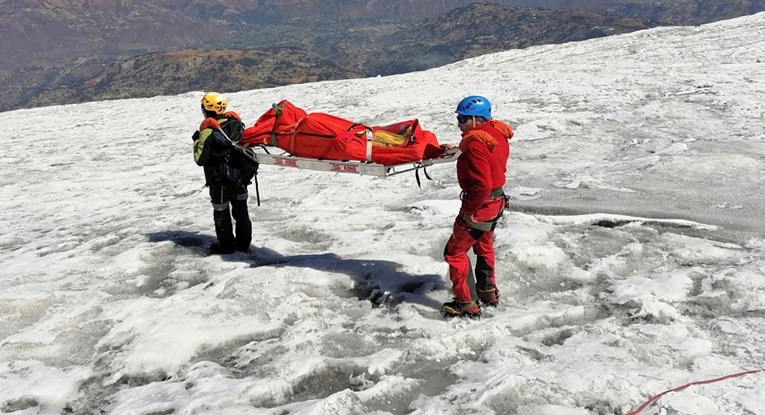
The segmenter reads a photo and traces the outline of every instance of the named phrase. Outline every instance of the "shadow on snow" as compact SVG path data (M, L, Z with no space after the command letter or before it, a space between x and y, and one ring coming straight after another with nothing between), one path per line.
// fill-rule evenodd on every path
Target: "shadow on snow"
M442 303L426 296L430 291L446 289L442 277L436 274L416 275L398 271L403 265L392 261L364 259L345 259L333 253L302 254L296 255L283 255L267 247L251 248L250 254L238 253L220 256L223 260L249 263L252 268L265 267L290 267L305 268L348 275L355 281L351 294L357 298L370 301L377 306L384 306L392 308L403 302L421 305L439 311ZM170 242L189 251L193 254L203 256L208 255L208 246L216 240L215 236L186 231L165 231L145 234L151 242Z

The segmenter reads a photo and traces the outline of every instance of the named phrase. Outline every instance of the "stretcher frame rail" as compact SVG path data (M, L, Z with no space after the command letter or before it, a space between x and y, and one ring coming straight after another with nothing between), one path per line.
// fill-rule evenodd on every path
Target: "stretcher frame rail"
M361 161L353 161L313 159L293 156L288 153L274 154L270 153L265 148L261 151L253 151L254 158L260 165L272 165L281 167L340 173L346 173L382 177L386 177L408 172L414 171L438 164L450 163L456 161L461 152L458 148L448 148L441 157L407 162L393 165L385 165Z

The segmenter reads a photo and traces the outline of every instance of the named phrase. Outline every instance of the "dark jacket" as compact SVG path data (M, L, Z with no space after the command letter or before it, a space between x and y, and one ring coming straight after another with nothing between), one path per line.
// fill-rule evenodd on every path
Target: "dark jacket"
M244 127L243 123L235 118L229 118L221 115L217 120L220 125L220 130L211 128L204 128L193 135L194 142L193 149L195 162L200 166L204 167L206 186L225 186L248 185L257 172L258 164L249 156L242 152L245 151L252 155L251 150L241 147L237 148Z

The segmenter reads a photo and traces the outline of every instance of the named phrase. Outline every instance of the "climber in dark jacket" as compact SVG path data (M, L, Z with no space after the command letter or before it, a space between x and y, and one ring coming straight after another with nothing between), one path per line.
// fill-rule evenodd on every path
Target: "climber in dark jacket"
M204 168L205 180L210 192L217 241L210 246L211 254L229 254L236 251L248 252L252 238L252 227L247 205L248 193L247 187L257 172L258 164L242 151L249 151L242 147L236 148L241 136L244 126L238 114L232 111L226 111L227 99L217 92L209 92L204 95L201 102L201 108L205 118L193 136L193 151L195 162ZM235 222L235 230L232 222L232 215Z

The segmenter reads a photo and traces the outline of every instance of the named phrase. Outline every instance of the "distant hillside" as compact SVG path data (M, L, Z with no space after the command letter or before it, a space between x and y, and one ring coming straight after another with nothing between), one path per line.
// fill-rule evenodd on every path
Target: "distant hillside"
M3 40L1 49L4 59L0 63L0 70L14 69L33 63L43 66L61 59L90 56L95 54L119 56L185 47L226 36L228 31L222 31L215 25L200 24L199 12L195 12L193 2L181 1L171 1L172 5L159 5L152 2L129 0L114 1L100 0L67 1L63 0L2 0L0 4L0 35Z
M263 33L263 25L296 22L351 22L351 26L376 20L410 22L431 18L472 3L477 0L171 0L149 2L142 0L0 0L0 35L3 40L0 50L5 58L0 61L0 71L22 67L34 63L41 65L63 59L96 55L123 56L159 51L216 46L227 48L262 47L262 44L240 45L226 43L243 35ZM583 10L612 11L624 16L652 20L666 24L697 24L749 14L765 10L765 0L656 0L649 2L638 0L492 0L494 4L517 7L537 7L558 10Z
M765 10L765 0L656 0L649 3L637 0L500 0L468 6L473 0L164 0L161 4L135 0L0 0L0 54L0 91L10 104L5 109L91 100L169 94L216 87L226 90L247 89L315 80L398 73L434 67L481 54L548 43L561 43L638 30L661 24L696 24ZM512 8L501 5L544 6L551 10ZM224 78L231 87L221 87Z
M388 25L386 30L370 32L369 27L359 26L355 30L364 34L360 38L375 38L376 42L349 41L351 35L325 42L312 42L302 47L237 50L185 50L177 52L157 52L106 64L95 61L81 61L68 67L54 70L18 71L16 89L10 96L18 96L19 105L27 106L179 93L191 90L216 89L226 91L252 89L286 84L401 73L435 67L482 54L533 45L582 40L653 27L652 23L596 12L565 12L537 9L521 9L488 4L474 4L422 22L403 25ZM25 91L20 87L36 78L44 78L46 82L32 90Z
M571 42L630 32L655 27L656 23L640 19L624 17L597 11L559 11L540 9L503 7L488 3L477 3L470 6L454 10L441 16L412 25L388 38L388 46L384 47L380 59L366 70L370 73L391 74L425 69L488 53L537 45Z
M42 85L30 91L15 90L25 107L88 101L175 94L192 90L209 90L232 91L325 80L359 78L363 73L342 67L316 53L298 49L280 48L265 50L186 50L148 54L104 65L90 62L61 71L42 71L30 77L29 82L40 76L46 79ZM22 80L24 73L18 72Z
M653 20L665 25L696 25L748 15L754 14L765 10L765 0L656 0L651 2L623 1L621 5L606 7L616 13L622 15Z

